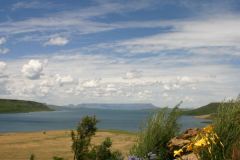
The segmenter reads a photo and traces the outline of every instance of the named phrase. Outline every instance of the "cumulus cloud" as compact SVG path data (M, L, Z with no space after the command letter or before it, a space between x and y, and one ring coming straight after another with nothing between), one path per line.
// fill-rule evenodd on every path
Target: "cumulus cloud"
M67 38L63 37L59 37L61 36L57 37L54 37L49 39L45 44L46 45L52 45L59 46L63 46L67 44L68 44L69 40Z
M58 74L56 74L55 78L56 76L56 82L61 86L68 84L73 84L74 82L74 80L72 76L71 75L63 76L62 76Z
M24 64L21 71L23 75L27 78L32 80L37 79L39 79L42 74L43 68L43 62L42 64L39 60L35 60L34 59L30 60L27 64Z
M113 84L108 84L105 89L105 91L110 92L116 92L117 90L116 86Z
M0 75L6 68L7 64L4 62L0 61Z
M133 79L140 78L142 76L142 72L141 71L133 70L132 71L126 72L125 76L122 78L127 79Z
M99 85L99 81L101 80L87 80L89 81L84 81L82 84L83 87L89 88L98 87Z

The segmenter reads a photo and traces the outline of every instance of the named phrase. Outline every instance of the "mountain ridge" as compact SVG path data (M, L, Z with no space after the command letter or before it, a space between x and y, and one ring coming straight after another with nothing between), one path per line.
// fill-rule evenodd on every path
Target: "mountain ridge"
M80 103L82 104L73 105L69 105L65 107L74 108L82 108L99 109L104 109L121 110L135 110L152 109L157 109L158 107L150 103Z

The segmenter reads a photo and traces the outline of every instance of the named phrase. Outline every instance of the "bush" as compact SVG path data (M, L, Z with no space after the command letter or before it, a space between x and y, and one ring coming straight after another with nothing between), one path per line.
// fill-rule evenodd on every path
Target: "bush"
M54 155L53 160L64 160L64 158L55 156Z
M97 160L122 160L124 159L120 152L116 151L114 152L113 153L110 149L112 145L112 142L110 138L109 137L107 138L103 141L101 145L97 146L94 147L91 152L91 158Z
M177 120L180 114L179 113L178 104L176 107L169 112L169 109L166 108L161 110L154 114L150 117L145 125L140 131L138 135L138 139L137 144L134 145L130 152L130 154L138 157L144 158L148 157L148 154L151 153L156 154L159 160L165 160L171 158L172 155L169 152L167 148L167 144L171 138L172 138L178 133L179 129L179 127L177 123Z
M35 156L36 155L32 154L31 153L30 160L35 160Z
M117 152L112 152L110 149L112 145L111 139L106 137L105 141L103 141L101 145L97 146L92 146L90 145L92 136L94 136L97 130L96 125L98 121L95 116L91 117L87 116L82 119L77 128L77 132L72 131L71 137L72 137L73 144L72 145L72 149L74 153L74 160L123 160L121 153Z
M207 154L204 152L200 155L202 160L203 159L222 160L228 159L232 159L233 154L237 152L234 150L240 150L240 102L237 102L231 101L227 103L222 103L218 110L216 115L213 121L214 130L223 144L223 148L221 145L214 145L212 149L212 155L215 155L211 157Z

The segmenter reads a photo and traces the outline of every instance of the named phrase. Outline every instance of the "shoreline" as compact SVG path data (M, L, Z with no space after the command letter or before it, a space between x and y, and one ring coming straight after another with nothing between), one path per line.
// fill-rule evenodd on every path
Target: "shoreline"
M194 118L207 120L211 120L212 119L212 115L210 114L207 114L203 115L193 116Z

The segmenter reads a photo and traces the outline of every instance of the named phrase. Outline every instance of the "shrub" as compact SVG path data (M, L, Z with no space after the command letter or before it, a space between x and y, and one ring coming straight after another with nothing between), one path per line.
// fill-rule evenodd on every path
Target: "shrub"
M54 155L53 160L64 160L64 158L55 156Z
M161 110L154 114L150 117L145 125L140 131L138 135L138 139L137 142L130 151L130 154L139 157L143 158L147 158L149 153L151 153L156 154L159 160L165 160L171 158L172 155L168 152L167 145L170 139L174 137L178 132L179 131L179 127L177 123L177 120L179 116L179 111L178 107L180 104L173 109L169 112L169 109L166 108Z
M35 156L36 155L32 154L31 153L30 160L35 160Z
M110 138L109 137L107 138L103 141L101 145L97 146L94 147L91 152L91 159L100 160L122 160L124 159L121 153L117 151L113 152L110 149L112 145L112 142Z
M96 131L97 131L96 125L98 121L95 116L91 117L89 116L85 116L80 122L75 133L73 130L71 135L73 143L72 145L72 149L74 153L74 160L123 160L123 158L120 152L112 152L110 149L112 145L111 139L106 137L105 141L103 141L101 145L97 146L92 146L90 145L92 136L94 136Z

